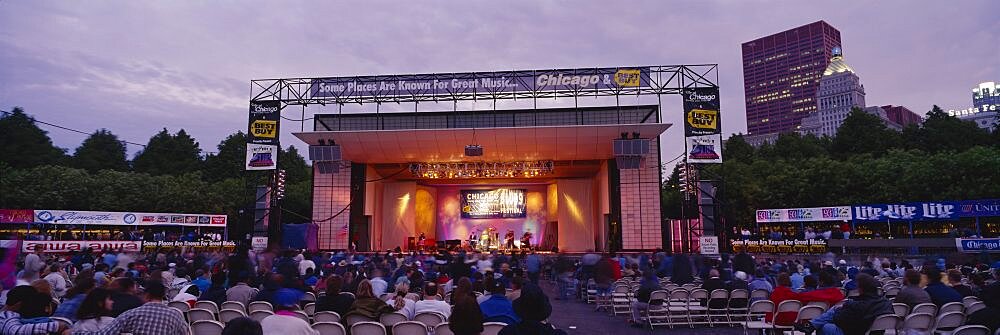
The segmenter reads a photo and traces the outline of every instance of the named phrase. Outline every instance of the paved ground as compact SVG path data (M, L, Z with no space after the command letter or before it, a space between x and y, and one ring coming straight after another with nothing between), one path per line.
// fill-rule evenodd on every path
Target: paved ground
M633 328L629 327L626 316L622 315L615 317L604 311L594 311L594 305L584 303L577 300L564 301L552 299L553 312L549 320L553 324L571 334L580 334L584 335L595 334L634 335L665 334L697 334L742 335L742 328L727 328L723 327L715 328L706 327L670 329L666 327L659 327L652 331L647 328ZM542 280L540 284L550 298L557 297L555 286L550 282Z

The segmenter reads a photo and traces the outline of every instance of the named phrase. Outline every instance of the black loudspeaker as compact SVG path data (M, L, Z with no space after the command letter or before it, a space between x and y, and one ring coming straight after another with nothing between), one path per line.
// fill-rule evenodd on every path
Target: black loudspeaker
M342 157L341 149L339 145L310 145L309 148L309 159L313 161L340 161Z
M480 145L467 145L464 152L465 156L472 157L482 156L484 152L483 149Z
M445 241L448 247L456 247L461 245L461 240L457 239L451 239L453 240L449 240Z
M440 241L436 241L436 248L439 249L446 249L447 247L446 241L442 241L438 240Z

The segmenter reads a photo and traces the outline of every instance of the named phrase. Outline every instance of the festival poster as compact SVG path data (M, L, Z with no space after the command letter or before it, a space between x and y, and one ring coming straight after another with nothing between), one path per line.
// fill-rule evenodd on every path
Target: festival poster
M463 190L460 192L461 196L461 217L464 219L491 219L514 218L526 218L525 189L514 189L500 188L490 190Z

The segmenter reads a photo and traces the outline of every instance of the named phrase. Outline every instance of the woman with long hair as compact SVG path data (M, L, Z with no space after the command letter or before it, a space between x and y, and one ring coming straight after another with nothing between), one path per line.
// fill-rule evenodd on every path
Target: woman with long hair
M328 277L325 281L325 290L326 294L318 298L316 302L316 312L325 311L332 311L342 315L346 314L349 310L355 299L350 294L341 294L344 283L341 276L334 274Z
M454 302L448 322L449 328L455 335L478 335L484 330L483 325L484 321L482 311L474 298L463 295L453 295Z
M457 282L456 287L451 295L450 303L454 304L459 297L468 297L474 300L476 299L476 295L474 294L471 280L467 277L461 277Z
M406 297L409 292L409 284L405 282L399 282L395 288L395 296L387 302L395 311L407 316L407 319L412 319L414 315L414 301L407 298Z
M387 313L391 313L395 311L393 308L377 297L374 296L372 286L369 280L366 279L359 282L356 292L356 299L348 312L344 317L348 315L358 315L369 318L377 321L381 315Z
M72 329L74 332L79 331L96 331L101 329L113 322L112 311L114 301L111 299L112 291L101 288L95 288L88 293L77 311L76 316L77 321L73 324Z

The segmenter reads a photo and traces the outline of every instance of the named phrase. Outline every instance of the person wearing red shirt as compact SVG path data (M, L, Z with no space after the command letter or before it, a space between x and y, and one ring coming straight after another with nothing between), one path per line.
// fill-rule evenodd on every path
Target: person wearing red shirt
M790 276L786 273L781 273L777 278L777 286L770 295L770 299L777 306L782 302L788 300L796 300L799 294L795 292L791 289L791 283ZM772 322L776 325L781 326L791 326L794 322L796 318L797 312L780 312L775 319L772 313L767 313L765 318L768 322Z
M798 294L798 298L804 305L810 302L818 301L827 303L830 308L845 299L844 295L840 288L836 286L834 277L829 272L823 271L819 271L819 280L820 288L816 290L811 291Z

